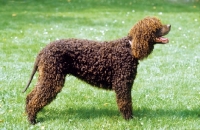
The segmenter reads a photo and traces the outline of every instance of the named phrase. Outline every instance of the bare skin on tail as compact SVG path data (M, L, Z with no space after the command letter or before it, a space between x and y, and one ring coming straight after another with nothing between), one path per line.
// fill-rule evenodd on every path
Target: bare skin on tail
M38 68L39 59L41 58L39 58L40 56L39 54L36 60L32 71L31 76L25 88L22 92L23 93L27 90L33 78L33 77L35 74Z

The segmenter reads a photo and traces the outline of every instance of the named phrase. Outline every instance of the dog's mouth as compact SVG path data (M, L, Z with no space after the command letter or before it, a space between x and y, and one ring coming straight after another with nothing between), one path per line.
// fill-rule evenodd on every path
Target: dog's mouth
M167 25L163 25L163 26L159 31L158 29L156 40L155 42L158 43L165 44L169 42L169 39L164 37L162 37L166 35L170 32L171 28L171 25L169 24Z
M156 38L156 43L160 43L165 44L169 42L169 39L164 37L160 37Z

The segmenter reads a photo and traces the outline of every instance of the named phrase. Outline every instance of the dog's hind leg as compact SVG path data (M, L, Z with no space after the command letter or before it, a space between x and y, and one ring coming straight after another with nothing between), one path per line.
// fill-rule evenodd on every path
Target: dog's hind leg
M64 84L65 80L65 75L61 74L57 74L51 75L47 73L43 72L42 74L43 75L39 77L38 82L36 86L32 92L27 96L26 103L26 111L28 115L28 119L31 124L35 124L36 122L36 117L38 112L45 106L55 99L57 94L60 92Z

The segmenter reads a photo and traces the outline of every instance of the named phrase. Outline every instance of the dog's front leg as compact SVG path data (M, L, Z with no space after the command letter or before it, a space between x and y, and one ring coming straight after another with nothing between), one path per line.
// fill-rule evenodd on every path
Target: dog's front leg
M116 96L117 103L118 107L124 118L124 119L128 120L132 118L133 118L132 107L131 91L131 88L129 88L125 86L117 86L117 88L115 88Z

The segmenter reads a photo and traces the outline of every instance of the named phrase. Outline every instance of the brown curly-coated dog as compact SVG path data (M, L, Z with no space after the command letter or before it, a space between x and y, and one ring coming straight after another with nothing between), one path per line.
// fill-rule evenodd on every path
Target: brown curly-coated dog
M43 49L41 50L36 59L33 71L30 79L24 91L28 88L36 71L39 70L39 76L38 81L35 87L31 93L27 95L26 102L26 112L28 115L28 119L31 124L36 124L36 119L37 113L45 106L51 102L61 90L65 82L65 78L67 74L71 74L84 81L92 85L97 87L115 91L116 95L117 104L120 111L123 116L126 120L133 118L132 108L131 91L134 80L137 72L138 60L141 60L147 57L153 50L155 43L161 43L163 44L168 43L168 39L161 36L166 35L170 31L171 25L163 25L160 20L154 17L147 17L134 25L126 37L117 40L100 42L96 41L79 39L64 39L55 41L49 44Z

